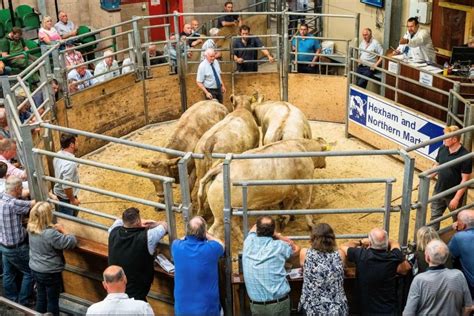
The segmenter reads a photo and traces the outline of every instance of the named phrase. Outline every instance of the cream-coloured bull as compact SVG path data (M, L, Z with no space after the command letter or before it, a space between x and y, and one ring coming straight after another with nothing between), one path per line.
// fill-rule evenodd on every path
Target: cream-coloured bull
M303 157L301 158L279 158L234 160L230 165L230 181L253 180L289 179L312 179L314 168L325 168L325 157ZM312 195L312 185L292 185L288 186L257 186L249 187L248 194L248 209L266 209L283 204L283 209L305 209L309 207ZM209 172L201 179L198 193L199 208L203 207L206 201L214 216L214 222L209 231L211 234L215 234L219 238L223 239L223 212L224 204L222 163L207 171ZM286 140L278 142L245 152L247 154L257 154L326 151L328 146L322 139L301 139L299 140ZM242 193L239 187L231 186L231 207L242 207ZM233 223L232 227L235 235L242 238L238 223ZM313 225L312 216L306 216L309 227Z
M215 100L206 100L198 102L193 105L181 116L173 133L164 147L187 152L194 151L196 145L203 134L213 126L224 118L233 109L230 107L228 108ZM181 158L171 155L160 153L153 161L149 162L139 161L140 166L148 169L152 173L164 176L175 178L177 184L179 183L178 162ZM195 172L194 163L192 160L188 165L189 181L191 191L195 181ZM163 184L159 181L153 181L157 195L161 201L164 195Z
M256 95L250 98L253 102L251 105L252 111L256 119L258 125L262 127L263 145L265 145L282 140L295 139L311 139L312 135L311 128L307 119L303 112L295 106L285 101L263 101L263 96Z
M192 195L193 201L196 201L198 189L200 179L204 176L211 167L220 162L217 160L212 160L211 153L240 153L258 147L260 138L259 129L250 110L250 102L244 98L231 96L230 98L235 110L229 114L222 120L209 129L201 138L196 145L194 152L197 153L205 154L205 159L195 159L196 175L196 183Z

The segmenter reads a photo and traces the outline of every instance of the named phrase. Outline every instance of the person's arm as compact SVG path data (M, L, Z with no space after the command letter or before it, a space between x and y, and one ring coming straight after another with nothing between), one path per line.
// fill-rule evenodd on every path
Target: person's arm
M223 241L219 239L208 233L206 233L206 237L208 241L214 241L218 243L222 246L223 250L225 250L225 245Z
M268 59L270 63L273 63L274 62L274 58L273 57L267 49L263 49L262 52Z
M73 189L71 188L64 188L64 191L68 199L71 204L76 206L80 205L80 201L75 197L73 193Z
M420 291L417 280L419 279L415 278L412 283L410 287L406 305L403 311L403 316L409 316L413 315L414 316L418 313L417 309L419 304L420 296Z
M168 226L166 222L144 221L142 223L142 226L144 222L146 224L143 226L154 227L147 230L147 234L148 240L147 244L149 253L153 255L160 240L166 235L168 230Z
M116 221L112 224L113 225L109 227L108 232L110 234L112 230L116 228L116 227L123 226L123 222L122 219L116 219Z
M53 248L60 250L67 249L71 249L75 248L77 244L77 240L75 236L71 234L67 234L67 233L63 225L59 224L57 224L53 227L56 228L48 232L49 233L47 237L49 241L50 241Z
M275 231L275 233L273 236L275 239L283 241L291 247L292 252L291 256L298 256L301 249L295 242L288 237L286 236L284 236L280 233L276 233Z
M300 266L303 267L304 265L304 263L306 258L307 250L309 249L305 248L302 248L300 252L299 257Z
M46 44L49 44L47 45L51 44L52 41L51 40L48 34L47 34L43 32L41 36L40 35L40 40Z
M321 48L318 48L316 51L314 56L310 65L310 67L314 67L316 65L313 63L317 62L320 56L316 55L321 53Z
M456 193L452 200L450 201L448 206L451 211L452 211L458 208L460 201L467 189L467 187L463 187L456 191ZM462 184L470 180L470 174L463 173L461 174L462 178L460 184Z
M13 201L14 206L13 210L16 214L23 215L27 214L30 210L36 203L36 201L35 200L27 201L14 198Z
M213 97L211 93L207 91L207 90L202 82L196 81L197 84L199 88L203 91L206 96L206 98L212 100Z
M429 42L430 38L431 39L430 35L427 31L419 29L413 38L409 39L408 38L408 43L407 43L409 47L416 47L424 45Z

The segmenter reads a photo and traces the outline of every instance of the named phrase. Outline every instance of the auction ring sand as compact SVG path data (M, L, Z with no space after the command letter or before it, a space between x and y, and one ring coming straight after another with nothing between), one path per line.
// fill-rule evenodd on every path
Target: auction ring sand
M402 195L403 165L399 160L386 156L355 156L351 157L326 157L326 169L315 169L314 178L386 178L393 177L397 179L393 186L392 201ZM335 185L320 185L315 188L310 208L354 208L383 207L385 186L381 184L337 184ZM81 182L100 188L151 200L156 200L154 188L150 180L83 165L79 168ZM117 144L110 144L86 156L89 159L131 169L142 170L137 161L151 161L157 153ZM142 219L165 220L165 213L157 211L152 207L102 196L82 190L79 195L82 206L120 217L124 209L132 206L139 207ZM366 215L358 214L323 215L314 216L315 223L324 222L331 224L336 234L367 233L371 228L383 226L383 213ZM372 150L369 145L355 138L345 138L343 124L312 121L311 125L313 138L322 137L329 143L335 143L330 149L339 151L360 150ZM126 136L126 138L138 142L163 147L177 122L173 121L145 127ZM299 216L285 228L283 235L309 235L309 233L304 216ZM391 239L398 240L399 213L391 213ZM176 214L176 221L178 238L184 237L184 226L181 214ZM88 214L82 213L81 217L109 225L113 221ZM411 211L408 240L413 240L415 212ZM180 203L179 185L174 187L174 203ZM417 191L413 190L412 201L417 200ZM392 203L392 205L401 205L401 197ZM413 188L417 187L418 179L416 171ZM240 249L242 245L233 245L233 250ZM252 225L256 218L251 218L250 222ZM308 243L301 240L301 244Z

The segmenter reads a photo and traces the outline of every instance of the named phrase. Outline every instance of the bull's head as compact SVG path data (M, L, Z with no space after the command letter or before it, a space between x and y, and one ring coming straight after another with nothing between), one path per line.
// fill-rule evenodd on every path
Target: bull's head
M158 175L174 178L179 183L178 161L181 159L178 156L177 158L167 159L166 158L158 159L149 163L145 162L139 162L140 166L147 169L152 173ZM160 202L164 201L164 191L163 186L161 181L157 180L152 180L155 187L155 190Z
M230 100L235 110L242 108L244 108L248 110L249 111L251 111L251 105L252 97L244 95L233 95L233 93L230 97Z
M265 100L265 96L257 91L255 91L250 100L251 106L252 111L254 111L256 106L261 103Z
M319 137L315 139L301 140L306 143L304 144L307 152L311 152L324 151L329 151L331 147L332 143L328 143L322 138ZM326 163L325 158L327 157L312 157L314 168L324 168L326 167Z

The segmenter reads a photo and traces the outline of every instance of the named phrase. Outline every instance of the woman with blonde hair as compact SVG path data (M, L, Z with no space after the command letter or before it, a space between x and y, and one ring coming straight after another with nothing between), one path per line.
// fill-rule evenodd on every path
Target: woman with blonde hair
M42 27L39 29L38 36L41 42L48 45L54 44L54 42L60 41L61 37L59 33L53 25L53 22L51 17L49 16L45 16L42 22Z
M62 225L52 223L54 206L47 202L39 202L33 208L30 213L29 221L27 227L29 237L30 253L29 251L30 259L29 264L32 274L37 285L37 294L36 311L43 313L51 313L54 315L59 315L59 299L61 288L61 274L64 269L65 264L62 249L73 249L77 243L75 236L66 233Z
M425 250L428 243L433 240L441 240L438 234L434 228L430 226L424 226L417 230L416 238L417 238L416 244L415 263L413 269L414 274L425 272L428 268L428 264L425 259ZM447 268L452 268L452 263L451 256L449 256L445 264Z

